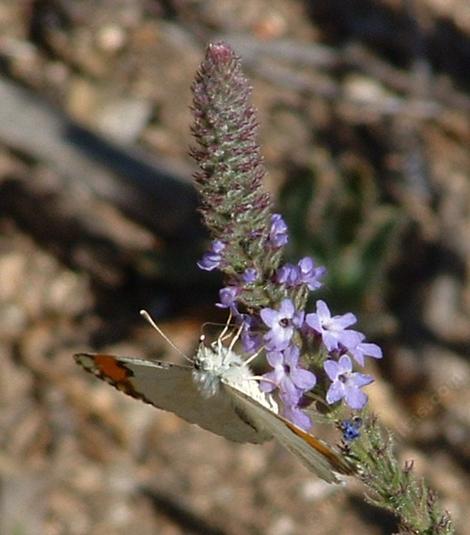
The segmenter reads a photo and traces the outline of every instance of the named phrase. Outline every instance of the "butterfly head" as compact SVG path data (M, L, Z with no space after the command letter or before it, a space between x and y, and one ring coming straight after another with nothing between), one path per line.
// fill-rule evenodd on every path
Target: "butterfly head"
M218 340L209 346L207 346L201 341L197 352L193 362L193 378L203 396L208 398L214 396L218 391L223 380L230 383L242 381L251 376L251 372L248 366L244 366L242 358L230 348L224 346Z

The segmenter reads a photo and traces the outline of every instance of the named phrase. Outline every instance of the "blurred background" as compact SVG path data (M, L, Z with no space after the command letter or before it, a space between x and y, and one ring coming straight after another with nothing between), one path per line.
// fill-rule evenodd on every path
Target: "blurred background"
M126 397L82 372L72 361L74 352L96 350L181 361L138 316L139 308L147 308L176 345L191 355L204 322L225 320L213 307L221 281L216 275L199 272L195 264L208 242L199 220L191 177L194 167L187 154L190 143L190 84L208 41L222 38L234 46L254 87L253 99L261 121L260 139L268 173L265 183L291 228L290 260L310 254L330 271L322 296L337 314L353 310L360 318L360 329L384 348L385 359L370 366L378 381L369 389L371 407L397 435L399 459L414 458L416 472L426 478L452 513L460 533L470 533L469 487L470 445L470 154L470 6L467 0L41 0L0 0L0 534L138 534L389 534L396 529L394 518L363 503L361 486L352 483L343 489L324 485L276 445L236 445Z

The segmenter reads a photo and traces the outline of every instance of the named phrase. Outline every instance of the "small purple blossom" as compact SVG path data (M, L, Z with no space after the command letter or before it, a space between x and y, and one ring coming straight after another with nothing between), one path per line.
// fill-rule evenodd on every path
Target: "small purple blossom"
M311 290L317 289L322 286L320 280L326 272L325 267L316 267L314 261L311 257L304 257L295 265L287 263L279 268L276 273L276 281L288 287L295 287L304 284Z
M303 322L303 312L297 312L291 299L284 299L281 303L279 310L268 308L263 308L260 312L261 319L270 329L264 336L268 350L275 350L279 351L285 349L289 344L293 336L295 327L300 328Z
M269 234L269 242L272 247L277 249L287 244L288 241L287 226L284 220L281 215L276 213L271 216L271 226Z
M300 349L296 346L290 345L282 351L272 351L267 354L267 359L270 365L273 369L262 376L266 380L260 382L260 389L265 392L271 392L277 388L279 391L279 396L283 403L282 414L290 421L301 428L306 430L311 427L311 419L299 408L299 403L304 393L314 388L316 381L316 376L311 372L303 368L299 364Z
M236 300L240 292L240 288L235 286L230 286L222 288L219 292L219 296L220 302L215 304L218 308L228 308L232 309L232 312L237 312L236 305Z
M287 287L293 287L297 285L299 278L299 274L297 266L289 263L286 263L277 270L276 275L276 282L284 285Z
M259 276L257 269L253 268L247 268L242 275L242 279L244 283L249 284L253 283L257 281Z
M243 349L246 353L254 353L263 345L263 341L262 336L258 333L251 331L247 331L242 333L241 337L241 341Z
M331 360L326 360L324 364L324 368L332 383L329 388L326 397L327 404L332 404L344 398L347 404L353 409L360 409L364 407L368 399L367 395L360 388L369 384L374 380L371 376L356 372L352 372L352 361L348 355L342 355L338 362Z
M197 264L199 268L207 271L211 271L219 267L221 263L222 259L221 252L225 249L225 245L222 241L218 240L214 240L211 245L211 248L204 254L202 258Z
M328 307L324 301L318 300L316 304L316 313L311 313L307 314L305 320L307 325L323 338L322 340L328 351L339 350L341 345L346 348L352 347L356 347L361 340L363 335L357 331L345 329L356 322L356 317L351 313L332 317Z
M291 422L297 426L307 432L312 426L312 422L309 416L302 410L297 406L285 406L282 411L283 416Z
M361 341L354 347L348 348L348 352L355 360L359 365L364 366L365 364L364 357L370 357L378 359L382 358L383 354L381 348L377 345L373 343L366 343Z
M326 267L316 267L314 260L310 257L303 257L298 263L298 277L299 283L306 284L310 290L314 290L320 288L323 284L319 281L326 273Z
M246 353L251 354L257 351L263 344L263 340L262 336L259 331L259 327L258 322L255 317L245 314L241 314L240 317L242 318L243 328L241 336L241 341L243 349Z
M316 378L313 373L299 366L299 358L300 352L298 346L290 345L283 351L272 351L267 354L267 360L273 370L263 375L266 380L260 382L260 387L263 392L271 392L278 387L280 397L286 406L293 406L297 405L304 392L312 389L316 383Z

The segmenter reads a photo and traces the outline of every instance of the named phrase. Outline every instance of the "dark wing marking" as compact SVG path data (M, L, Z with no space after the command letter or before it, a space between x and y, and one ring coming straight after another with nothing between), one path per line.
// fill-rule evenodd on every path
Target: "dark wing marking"
M272 438L269 434L257 429L250 421L242 419L237 413L231 397L225 390L223 384L215 396L208 399L203 397L192 379L192 368L163 362L101 354L88 354L82 353L74 356L75 360L86 370L125 393L163 410L172 412L189 422L230 440L240 442L260 443Z

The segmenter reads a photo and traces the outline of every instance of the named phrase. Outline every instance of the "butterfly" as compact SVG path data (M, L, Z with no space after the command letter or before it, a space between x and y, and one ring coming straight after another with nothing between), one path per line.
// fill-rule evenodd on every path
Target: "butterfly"
M235 336L228 347L222 343L223 334L214 342L207 346L202 338L191 365L180 365L159 361L102 354L81 353L74 355L76 362L86 370L125 393L165 411L170 411L189 422L232 441L259 444L273 438L299 459L310 470L329 483L339 483L338 474L351 475L354 471L351 465L332 448L324 442L295 425L280 414L280 407L272 395L262 392L246 361L234 351ZM174 347L145 311L140 312L164 338Z

